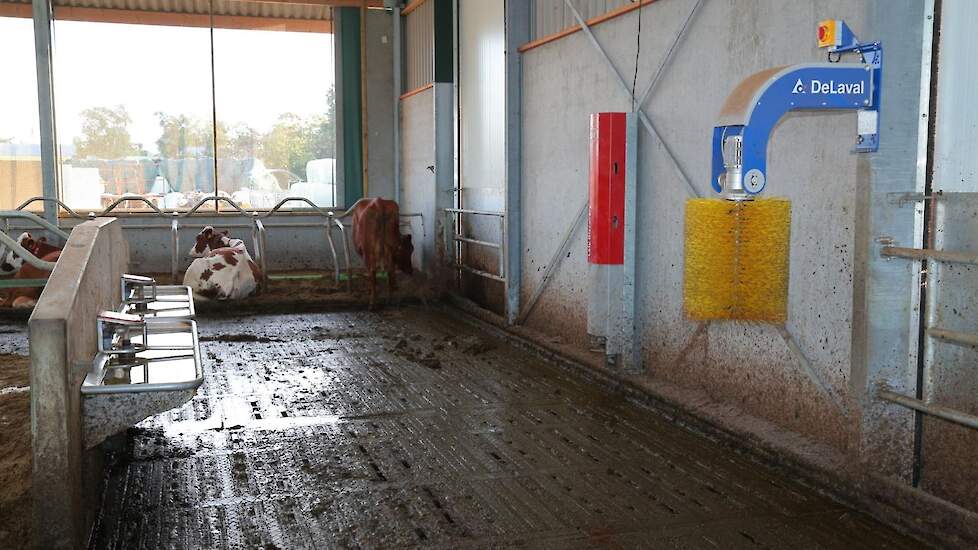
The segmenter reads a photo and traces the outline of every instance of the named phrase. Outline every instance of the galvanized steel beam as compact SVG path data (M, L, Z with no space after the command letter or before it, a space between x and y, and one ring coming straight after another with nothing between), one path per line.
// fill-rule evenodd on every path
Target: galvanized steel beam
M503 240L505 247L503 255L505 284L504 289L506 320L508 324L515 324L519 313L522 284L522 83L522 57L517 48L530 40L530 2L506 1L505 6L505 89L505 207L506 217L503 221Z
M887 390L881 390L878 394L879 398L914 410L924 414L936 417L973 429L978 429L978 416L971 415L948 407L932 404Z
M38 99L42 178L42 189L44 197L57 198L59 189L59 176L57 152L57 142L54 94L53 90L52 15L53 11L51 0L33 0L32 4L35 42L37 86ZM58 215L57 205L49 201L44 201L44 218L53 224L57 225Z
M680 165L673 151L661 136L650 119L643 110L639 109L638 114L643 126L650 135L660 143L667 155L675 172L686 185L692 194L697 197L701 197L702 193L693 184ZM582 30L594 47L603 58L625 92L631 96L630 87L617 69L607 53L596 38L590 28L570 0L565 0L565 4L570 9ZM658 73L653 77L653 81L658 79ZM664 68L664 62L660 68Z
M627 116L626 123L625 187L624 206L624 241L623 274L621 294L620 332L622 368L635 372L641 369L641 348L636 341L635 313L636 309L637 241L638 162L638 123L636 115L632 113Z
M400 95L402 91L402 78L403 74L402 65L402 21L400 4L398 1L392 11L392 34L393 76L393 128L392 132L393 144L393 193L394 201L400 204Z
M564 235L560 246L548 263L542 279L534 291L524 310L517 318L516 324L523 324L534 308L550 280L556 268L561 262L562 258L565 257L573 236L586 219L588 210L588 201L585 201L572 224Z

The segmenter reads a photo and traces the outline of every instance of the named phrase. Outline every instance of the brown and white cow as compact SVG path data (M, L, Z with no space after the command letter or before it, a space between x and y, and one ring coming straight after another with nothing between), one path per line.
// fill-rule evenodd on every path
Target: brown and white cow
M18 240L19 244L37 257L48 262L57 262L60 256L61 249L47 242L45 237L35 239L28 233L23 233ZM19 287L10 289L6 299L1 303L0 307L29 308L35 306L43 287ZM22 258L10 251L5 257L3 263L16 262L19 266L13 279L47 279L50 275L50 271L38 268L25 262Z
M235 300L249 297L258 291L263 277L260 269L250 256L243 241L239 239L232 239L227 231L219 232L207 225L197 236L189 255L195 258L185 273L183 284L190 287L196 296L204 299L225 300Z
M41 257L49 253L60 249L47 243L45 237L36 239L28 232L23 232L17 239L18 244L25 249L32 252L36 256ZM0 276L7 276L17 273L25 261L15 252L9 249L4 245L0 245Z
M399 269L407 274L411 274L413 270L411 259L413 252L412 235L401 235L400 229L399 205L394 201L378 198L366 198L360 200L339 217L345 217L352 214L353 240L356 251L363 259L368 273L370 288L369 306L374 306L376 293L376 275L379 267L386 272L388 280L389 296L396 288L395 270Z

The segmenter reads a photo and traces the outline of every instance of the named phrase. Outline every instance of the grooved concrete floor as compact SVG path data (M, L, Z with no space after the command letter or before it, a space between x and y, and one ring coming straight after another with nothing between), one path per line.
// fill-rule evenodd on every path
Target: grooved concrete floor
M206 319L200 321L207 380L195 399L182 408L146 421L128 433L129 449L112 472L93 546L99 548L384 548L412 547L469 548L913 548L917 544L868 518L679 427L642 408L442 314L410 308L376 313L361 312Z

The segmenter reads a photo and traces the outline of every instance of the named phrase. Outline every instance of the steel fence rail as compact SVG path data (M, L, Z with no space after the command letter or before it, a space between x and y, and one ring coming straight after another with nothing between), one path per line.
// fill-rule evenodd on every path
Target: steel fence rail
M68 217L81 220L112 215L116 216L145 215L166 219L172 223L166 225L144 224L124 224L122 229L168 229L171 233L171 275L176 281L179 265L179 230L205 227L201 224L182 223L178 220L209 215L224 217L239 216L250 221L244 224L222 223L221 227L252 229L252 237L256 258L267 281L267 228L324 228L333 261L334 278L338 284L341 278L341 269L332 230L335 226L341 233L348 290L352 285L352 263L345 226L337 216L337 211L320 207L306 197L286 197L274 205L271 209L249 212L230 198L216 195L203 197L186 211L164 211L146 197L125 195L115 200L99 212L90 212L86 215L80 214L59 199L52 197L35 196L23 201L14 211L0 211L0 218L16 218L28 220L67 239L67 232L29 212L22 211L35 202L52 203L64 210ZM317 215L327 219L319 222L290 222L266 225L263 221L277 214L300 215ZM132 201L144 203L150 211L114 212L121 204ZM426 228L423 213L400 213L401 218L418 218L422 237L426 237ZM304 203L307 207L282 211L286 203ZM211 201L216 209L212 212L200 212L201 208ZM220 204L229 205L233 212L220 212ZM411 228L411 223L401 223Z
M949 421L959 425L973 429L978 429L978 416L976 416L944 406L933 404L888 390L880 390L877 395L881 399L908 408L918 411L922 413Z
M457 208L442 208L446 219L445 228L445 242L448 249L448 255L451 259L449 265L454 269L460 272L465 271L487 279L500 282L506 284L507 278L505 263L506 245L504 237L506 233L505 224L506 212L497 211ZM500 225L500 243L473 238L465 235L462 226L462 219L464 215L491 217L498 218ZM461 255L460 243L499 250L498 274L493 273L464 264Z

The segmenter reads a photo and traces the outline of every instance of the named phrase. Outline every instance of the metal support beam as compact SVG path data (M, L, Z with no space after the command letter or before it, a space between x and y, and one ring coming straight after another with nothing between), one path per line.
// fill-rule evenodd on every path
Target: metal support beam
M393 144L393 193L394 201L400 204L400 143L401 139L400 132L400 96L403 87L402 80L402 25L401 8L398 2L392 11L392 37L393 71L393 128L392 132Z
M650 135L659 142L666 153L675 172L686 185L692 194L697 197L701 197L702 193L693 184L680 165L673 151L663 139L648 116L640 109L638 115L643 126ZM566 6L570 9L579 25L594 47L603 58L608 66L616 77L622 89L630 96L632 91L625 79L617 69L607 53L597 40L590 28L570 0L565 0ZM658 80L658 72L652 79ZM659 68L664 68L665 62Z
M638 122L636 113L627 115L626 124L625 185L624 208L624 241L623 272L621 295L621 310L620 323L621 345L620 350L623 369L630 371L641 371L641 358L640 347L637 343L635 317L636 306L637 248L637 233L636 228L638 221L637 215L638 187Z
M573 236L587 218L588 206L588 201L585 201L578 213L574 221L565 234L563 238L560 246L548 263L544 275L527 304L525 309L516 320L516 324L523 324L532 311L545 289L562 258L566 256L569 247Z
M677 33L665 55L659 65L654 76L649 83L636 105L637 109L641 110L643 105L645 104L659 80L664 68L671 60L678 44L685 35L689 24L697 12L703 0L696 0L696 2L690 11L682 26Z
M848 412L844 405L840 402L827 384L820 378L807 358L802 351L793 335L789 332L785 326L779 326L778 330L792 354L795 358L802 370L815 386L845 417L849 416Z
M505 253L504 263L506 318L507 323L511 325L515 323L520 310L522 271L522 163L521 159L522 145L522 57L517 48L530 40L530 2L514 1L510 0L505 3L505 193L504 197L506 217L503 227L503 238Z
M39 122L43 196L58 198L59 178L53 83L53 71L52 42L53 28L52 5L50 0L32 0L33 12L39 116ZM58 209L56 204L49 201L44 201L44 218L51 223L56 225L58 220Z

